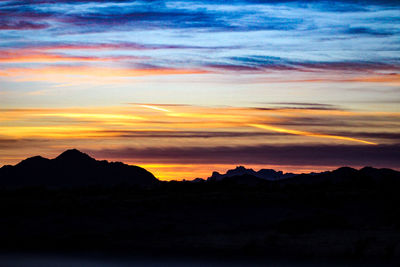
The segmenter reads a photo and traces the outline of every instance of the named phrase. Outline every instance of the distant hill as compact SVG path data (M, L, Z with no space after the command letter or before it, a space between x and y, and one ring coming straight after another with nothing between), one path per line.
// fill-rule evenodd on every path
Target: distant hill
M347 167L342 167L335 170L331 171L324 172L319 174L302 174L298 175L286 180L282 181L282 184L321 184L325 183L334 184L344 184L362 187L364 185L376 185L385 183L386 184L398 185L400 182L400 172L390 169L383 168L379 169L371 167L365 167L359 170L353 168Z
M159 183L159 180L154 177L154 175L141 167L128 165L118 162L98 161L86 154L75 149L71 149L64 152L54 159L49 159L38 156L31 157L24 160L14 166L7 165L0 168L0 187L48 186L49 187L71 187L95 185L109 186L122 184L144 186L149 186Z
M232 170L228 170L225 174L220 174L217 172L213 172L212 176L207 179L207 182L228 182L243 185L248 185L252 186L256 185L272 183L282 185L319 185L323 184L342 185L347 185L357 187L370 186L385 184L397 185L400 184L400 172L390 169L380 169L369 167L365 167L359 170L348 167L342 167L332 171L327 171L319 173L298 174L288 173L284 173L270 169L263 169L257 172L252 169L248 169L242 166L239 166Z
M276 171L272 169L262 169L258 171L254 171L253 169L248 169L242 166L238 166L234 169L228 170L225 174L221 174L218 172L213 172L211 177L208 178L208 180L213 181L220 181L224 179L225 178L244 175L257 177L258 178L273 181L277 180L290 178L295 176L295 174L291 173L284 173L281 171Z

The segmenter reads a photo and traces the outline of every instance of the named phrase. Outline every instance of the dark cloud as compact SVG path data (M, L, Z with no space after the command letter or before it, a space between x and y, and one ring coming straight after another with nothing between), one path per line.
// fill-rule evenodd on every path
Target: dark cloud
M40 11L29 5L15 6L6 5L2 6L0 4L0 30L33 30L44 29L49 27L48 19L49 19L54 15L50 12Z
M249 72L256 71L261 71L262 69L256 66L252 67L254 66L237 65L231 64L220 64L217 63L213 64L209 64L204 66L206 67L227 71L251 71Z
M385 71L400 71L400 64L392 64L380 62L360 61L344 61L342 62L314 62L298 63L300 67L306 68L311 70L314 69L330 70L345 71L378 71L376 70Z
M314 103L296 102L268 102L268 104L285 105L302 106L309 106L326 107L335 107L335 105L330 104L318 103Z
M114 1L108 2L106 6L100 5L78 12L73 9L69 12L65 12L61 10L40 8L40 4L52 4L56 5L69 4L75 4L79 10L79 4L91 2L98 3L105 3L102 1L11 1L2 7L0 5L0 17L11 17L16 20L41 19L66 23L77 28L69 30L92 32L102 31L115 28L120 30L129 29L148 29L159 28L164 29L168 28L173 29L202 29L214 31L243 31L266 30L287 30L296 29L298 25L302 23L302 19L268 16L257 17L257 15L247 11L224 12L202 8L191 9L167 6L165 1ZM128 4L121 7L115 3L123 2ZM212 4L208 1L203 1L198 4ZM247 18L249 15L253 17L252 21Z
M141 163L150 162L177 164L207 164L211 163L218 164L254 164L277 165L308 166L370 166L381 167L400 168L400 144L392 145L380 145L376 146L364 145L296 145L274 146L270 145L252 146L237 146L231 147L227 146L215 147L188 147L138 148L107 149L86 151L96 157L102 158L125 159L130 159Z
M20 43L11 47L6 45L0 46L0 48L11 49L24 49L47 50L53 50L60 49L71 50L112 49L135 50L152 50L175 49L192 49L207 50L230 49L240 48L236 46L204 46L186 45L164 44L148 44L144 43L124 42L112 43L80 42L65 42L61 43L57 42L45 42L35 43L29 42L31 43Z
M16 139L9 139L5 138L7 139L0 139L0 148L4 149L5 148L11 148L15 147L15 144L20 141Z
M68 32L98 32L110 30L159 29L196 29L210 31L245 31L274 30L289 31L316 27L319 25L309 25L309 20L300 16L283 16L267 14L244 9L237 9L231 12L224 10L201 8L187 8L192 1L182 1L175 5L176 1L135 1L67 0L56 1L50 0L40 0L36 1L4 1L0 9L0 18L11 18L16 21L23 21L33 23L45 22L52 24L51 22L61 22L69 25ZM236 0L228 2L219 0L214 1L208 0L194 1L199 5L221 5L244 6L253 4L262 5L281 5L306 9L316 9L320 11L339 12L349 11L354 12L370 12L368 5L388 7L397 6L395 1L292 1L276 1ZM355 34L381 36L391 35L393 33L386 31L379 31L363 27L353 27L341 32L351 35ZM65 33L64 27L55 27L54 32ZM79 9L81 5L89 3L98 4L90 7ZM49 4L60 8L46 8ZM71 10L67 5L76 5ZM186 2L186 7L181 6ZM37 24L43 27L45 24Z
M287 59L267 56L249 56L247 57L235 57L227 58L223 64L219 63L205 65L205 67L229 71L247 71L251 72L258 71L262 72L278 70L297 71L305 72L328 71L362 72L367 72L390 71L396 72L400 71L400 62L396 63L377 62L367 61L339 61L325 62L307 61L309 60L301 61L295 61Z
M344 109L336 105L331 104L317 103L313 103L295 102L270 102L265 104L271 104L280 106L278 107L281 108L292 108L299 109L297 108L304 109L312 109L331 110L344 110ZM283 107L283 106L287 106L288 107Z
M19 21L15 22L11 21L12 22L6 21L0 21L0 30L33 30L44 29L49 27L48 24L42 23L34 23L26 21Z
M243 56L241 57L235 57L227 58L225 62L221 63L214 63L205 66L208 67L224 70L233 71L254 71L277 70L300 70L294 63L286 59L276 57L262 56Z
M264 110L285 110L292 109L297 110L295 109L308 110L339 110L343 111L344 109L336 105L329 104L315 103L293 102L266 102L257 104L265 104L269 106L267 107L255 107L251 109ZM272 107L268 107L271 106L272 104Z
M394 35L397 33L395 32L383 31L375 30L370 28L364 27L352 27L344 31L345 33L359 35L368 35L380 37L384 37Z
M160 26L167 28L197 28L218 27L225 27L226 25L210 14L203 12L180 12L175 10L161 11L143 11L121 12L122 9L118 9L120 12L116 12L116 10L108 9L106 12L78 14L74 14L62 17L57 20L77 26L97 25L96 27L104 26L113 27L132 26L136 29L141 28L141 29L160 28ZM97 28L97 30L101 30L101 28Z
M311 106L307 107L289 106L281 106L277 108L273 108L255 107L251 109L262 110L294 110L298 109L303 110L344 110L335 107L331 107L327 106L328 107L320 106Z
M10 149L14 149L16 148L21 149L29 147L36 147L41 146L45 147L50 141L51 140L43 139L25 139L5 138L0 138L0 149L5 149L3 150ZM1 163L0 161L0 165L1 167Z

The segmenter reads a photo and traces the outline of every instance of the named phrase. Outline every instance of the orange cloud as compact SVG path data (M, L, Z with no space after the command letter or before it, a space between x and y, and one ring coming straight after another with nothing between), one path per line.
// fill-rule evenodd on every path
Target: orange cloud
M145 118L137 116L120 114L107 114L87 113L47 113L43 114L32 114L36 116L58 117L76 118L79 119L88 119L107 120L145 120Z
M79 56L59 54L38 52L36 51L19 51L15 52L5 51L0 51L0 63L42 63L65 62L74 62L111 61L127 60L144 59L140 57L128 56L97 57L95 56Z
M266 130L303 136L327 138L356 142L373 145L377 145L377 143L367 141L355 138L333 135L324 134L316 133L305 131L294 130L277 127L269 125L252 123L248 123L245 125ZM143 107L154 109L160 111L165 112L167 116L182 117L209 119L216 118L221 119L225 119L228 121L236 120L243 121L250 121L254 119L248 116L240 116L228 114L213 114L191 113L176 113L170 110L168 110L154 106L146 105L140 105Z
M367 144L373 145L377 145L377 143L367 141L355 138L341 136L324 134L310 132L304 131L294 130L277 127L269 125L255 124L248 124L248 127L249 126L262 129L267 130L278 132L291 134L296 135L306 136L315 137L328 138L342 140L357 142Z
M362 83L379 83L396 86L400 85L400 74L398 73L386 74L388 73L369 73L361 74L357 72L351 73L339 73L336 71L329 71L325 70L325 71L317 73L304 73L293 71L288 75L284 71L282 74L272 75L265 77L259 77L252 80L253 82L260 83L351 83L355 82Z
M32 77L37 80L42 78L47 79L42 76L63 76L67 75L80 76L109 77L137 77L141 76L164 75L193 74L200 74L205 73L205 71L193 69L168 69L164 68L142 69L113 68L86 66L48 66L50 67L34 68L6 68L0 71L0 76L7 77L22 77L22 80L30 80Z
M320 134L321 128L316 129L312 124L304 124L302 130L296 130L278 126L279 123L283 123L297 121L301 118L296 110L282 114L278 117L270 114L268 110L223 108L213 108L190 106L181 106L164 108L153 105L142 105L135 107L72 108L46 109L3 109L0 113L0 122L4 122L0 129L0 135L16 138L40 137L73 139L91 137L111 137L127 143L128 138L138 138L137 134L129 134L144 131L156 131L160 133L185 132L189 135L191 130L210 132L233 132L248 131L249 126L255 128L291 135L313 137L346 141L375 145L376 142L368 141L357 138L352 137L351 133L353 129L345 126L336 134ZM227 146L233 142L241 142L245 137L248 143L288 142L288 137L283 135L277 135L267 139L261 136L246 136L212 140L207 144L214 144L211 142L224 142ZM351 120L359 116L368 116L368 114L353 112L353 118L348 114L339 120ZM204 139L199 135L195 138L191 138L190 142L200 144ZM303 142L314 142L314 138L302 138ZM384 114L374 114L379 126L379 116ZM162 144L169 136L156 141ZM323 114L324 118L329 119L329 114ZM156 135L145 137L157 139ZM386 118L395 121L398 117ZM315 114L319 118L322 114Z
M63 126L8 126L0 127L1 135L16 138L36 137L47 138L72 138L70 139L87 137L104 136L100 131L101 129L97 127L83 127L68 125Z
M387 83L395 86L399 86L400 84L400 74L396 73L394 74L378 75L362 77L356 77L352 79L346 80L349 81L359 82L376 83Z

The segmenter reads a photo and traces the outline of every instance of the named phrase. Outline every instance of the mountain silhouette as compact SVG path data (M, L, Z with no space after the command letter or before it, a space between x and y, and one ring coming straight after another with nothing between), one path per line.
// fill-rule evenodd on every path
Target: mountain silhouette
M129 165L119 162L99 161L76 149L71 149L65 151L53 159L49 159L39 156L30 157L20 162L14 166L6 165L0 168L0 187L23 187L36 186L59 187L82 187L95 185L106 186L124 185L150 186L162 183L155 176L141 167ZM199 178L193 181L198 182L204 181L209 182L227 182L242 185L254 186L260 184L275 183L283 185L298 184L307 184L314 185L323 183L338 184L344 184L349 183L362 185L367 183L374 184L386 182L398 184L400 180L400 172L389 169L378 169L370 167L365 167L359 170L348 167L342 167L335 170L318 173L299 174L285 173L271 169L263 169L256 171L238 165L235 169L228 170L225 174L221 174L215 171L212 176L205 180Z
M226 182L241 185L253 186L262 184L265 185L271 183L283 185L314 185L331 184L351 186L357 187L370 186L381 184L389 184L398 185L400 182L400 172L390 169L379 169L371 167L365 167L359 170L348 167L341 167L332 171L326 171L319 173L310 173L302 174L284 173L270 169L263 169L257 172L252 169L248 169L242 166L239 166L234 169L228 170L225 175L217 172L213 172L212 176L207 179L207 182Z
M55 158L56 161L65 162L63 163L79 164L83 164L94 163L96 160L92 158L88 155L76 149L71 149L65 151Z
M98 185L105 186L121 185L122 184L144 186L150 186L160 182L151 173L141 167L128 165L118 162L99 161L76 149L71 149L62 153L54 159L49 159L38 156L31 157L24 160L14 166L7 165L0 168L0 186L9 187L39 186L58 187L69 187Z
M388 185L398 186L400 183L400 172L390 169L383 168L381 169L370 167L365 167L359 170L353 168L347 167L341 167L337 169L332 171L327 171L317 174L313 173L309 174L300 174L288 179L282 180L280 184L288 184L319 185L323 184L342 185L352 187L357 187L381 185L383 184Z
M324 259L340 263L361 259L363 263L385 260L397 266L400 261L400 209L396 203L400 203L400 172L388 169L342 167L332 171L286 176L281 172L268 169L257 171L240 166L224 174L214 173L214 179L186 181L159 181L145 169L117 162L99 161L73 148L51 160L38 156L28 158L13 166L3 166L0 170L0 237L0 254L6 252L29 253L42 251L61 255L69 253L103 255L138 257L149 255L152 259L164 255L170 259L191 258L198 260L202 258L233 259L238 262L266 260L264 265L271 265L271 259L286 261L292 259L295 266L302 259L310 259L314 263Z
M276 171L272 169L262 169L257 172L252 169L248 169L242 166L238 166L234 169L229 170L224 174L219 174L221 173L215 171L213 172L211 177L208 178L208 180L213 181L220 181L226 178L230 177L246 175L249 176L253 176L262 179L271 181L289 178L296 176L292 173L284 173L281 171Z

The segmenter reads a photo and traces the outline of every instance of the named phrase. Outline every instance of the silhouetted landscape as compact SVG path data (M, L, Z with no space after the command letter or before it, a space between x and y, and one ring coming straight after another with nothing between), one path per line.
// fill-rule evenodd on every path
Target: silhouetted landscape
M151 173L142 168L135 166L131 166L118 162L97 161L86 154L75 149L71 149L64 152L54 159L47 159L40 156L35 156L24 160L14 166L3 166L0 170L1 185L9 187L45 186L49 188L56 187L79 187L95 185L111 186L120 184L145 186L154 184L159 182Z
M286 174L272 170L255 171L241 166L224 174L214 173L207 179L196 179L192 181L159 181L145 169L116 162L98 161L77 150L69 150L54 159L46 159L38 156L27 159L14 166L3 166L0 170L0 207L2 216L0 220L1 252L8 253L104 253L108 255L139 255L153 258L168 257L202 259L213 259L252 262L275 261L286 260L296 262L309 261L379 263L393 264L400 259L400 172L389 169L378 169L367 167L358 170L347 167L321 173L301 174Z

